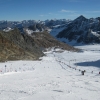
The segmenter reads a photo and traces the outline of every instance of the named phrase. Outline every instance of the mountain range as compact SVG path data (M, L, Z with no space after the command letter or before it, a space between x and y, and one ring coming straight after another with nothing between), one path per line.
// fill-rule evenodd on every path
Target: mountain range
M51 34L58 38L59 40L59 38L63 40L63 38L71 42L72 41L74 40L76 43L83 43L87 44L92 43L100 43L100 17L96 18L92 18L88 19L81 15L82 16L80 16L66 25L63 25L62 27L62 25L59 27L54 28L51 32Z
M65 24L71 20L61 19L50 19L52 20L47 20L43 21L39 20L38 21L34 20L30 20L16 21L8 21L4 20L0 21L0 30L2 30L8 27L12 28L12 29L17 27L18 28L28 27L34 25L39 24L44 25L48 27L51 27L52 29L52 26L60 25Z
M73 42L71 41L75 41L75 43L83 43L87 44L92 43L100 43L100 17L96 18L92 18L88 19L81 15L82 16L80 16L74 20L68 20L62 19L56 20L58 19L52 20L40 21L30 20L26 21L26 20L20 22L16 21L0 21L0 61L13 60L35 60L44 55L43 52L46 48L50 48L55 47L60 48L71 51L79 51L79 50L74 48L74 47L68 45L66 41ZM64 42L57 41L60 40Z
M38 20L39 21L31 20L15 21L0 21L0 30L2 30L8 32L10 30L15 29L13 28L17 28L19 29L21 33L29 34L30 35L35 32L42 32L46 30L52 35L57 38L57 39L62 41L66 43L66 40L70 42L74 40L77 43L86 43L84 44L93 43L100 43L100 17L94 18L89 18L91 19L86 18L82 15L80 16L74 20L59 19L55 19L42 21Z

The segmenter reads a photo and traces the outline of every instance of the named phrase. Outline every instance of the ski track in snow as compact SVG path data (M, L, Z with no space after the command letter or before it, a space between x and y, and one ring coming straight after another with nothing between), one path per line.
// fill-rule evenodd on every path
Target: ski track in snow
M100 56L100 53L99 48L97 51L97 46L92 52L89 48L89 46L84 46L85 49L86 47L88 50L89 51L80 52L80 53L65 51L61 53L53 52L53 50L46 53L46 56L43 57L41 61L9 61L4 63L0 63L0 70L2 70L2 72L0 72L0 100L100 100L100 75L97 73L100 71L100 67L88 65L89 66L80 66L77 64L89 61L90 62L99 60ZM86 70L85 74L83 75L81 75L81 71L78 70ZM80 47L80 48L84 48L83 47ZM70 64L71 68L69 66ZM93 73L90 72L93 71ZM6 64L6 69L5 67ZM96 49L96 53L95 51ZM76 67L76 71L75 69Z

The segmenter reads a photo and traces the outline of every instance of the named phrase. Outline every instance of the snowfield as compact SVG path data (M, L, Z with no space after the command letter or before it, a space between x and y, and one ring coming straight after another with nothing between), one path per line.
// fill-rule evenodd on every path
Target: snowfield
M47 55L43 57L42 56L41 61L9 61L4 63L0 63L0 100L100 100L100 75L99 73L100 69L99 64L100 66L100 46L98 45L94 45L90 46L79 46L77 47L82 49L82 52L76 52L62 51L58 49L56 50L51 49L53 50L44 53ZM87 71L82 75L81 76L81 71L83 71L83 70Z

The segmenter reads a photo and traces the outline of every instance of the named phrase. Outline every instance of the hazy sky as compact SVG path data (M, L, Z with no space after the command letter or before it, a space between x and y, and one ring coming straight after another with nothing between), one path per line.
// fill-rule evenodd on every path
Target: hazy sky
M100 0L0 0L0 20L6 20L13 21L28 20L32 19L33 20L38 20L55 19L55 18L58 19L74 19L79 16L82 15L83 15L88 18L95 17L93 18L100 17Z

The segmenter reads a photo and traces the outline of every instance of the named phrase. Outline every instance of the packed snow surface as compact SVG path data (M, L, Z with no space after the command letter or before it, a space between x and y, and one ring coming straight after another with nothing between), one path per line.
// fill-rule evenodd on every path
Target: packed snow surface
M91 45L93 46L79 46L77 47L82 49L82 52L73 52L65 51L57 49L57 50L52 49L51 51L45 52L46 56L42 57L40 61L8 61L4 63L0 63L0 100L100 100L100 75L99 73L100 69L99 64L100 66L100 45L95 45L97 46ZM81 76L81 71L83 71L83 70L87 71L82 75Z
M6 28L2 30L5 32L8 32L12 30L14 30L9 27Z

